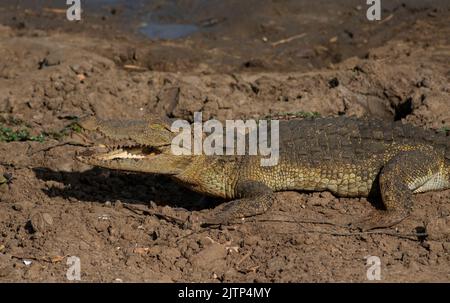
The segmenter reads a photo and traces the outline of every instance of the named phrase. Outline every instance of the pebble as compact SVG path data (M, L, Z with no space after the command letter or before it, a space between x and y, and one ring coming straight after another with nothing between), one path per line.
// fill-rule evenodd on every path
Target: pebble
M205 237L201 237L197 242L200 248L203 248L213 243L209 238Z
M51 215L47 213L41 213L37 212L33 214L30 217L29 223L34 233L39 232L43 233L46 231L48 231L53 223L53 219Z
M49 225L53 225L53 219L51 215L47 213L43 213L43 215L42 216L46 224L47 223Z

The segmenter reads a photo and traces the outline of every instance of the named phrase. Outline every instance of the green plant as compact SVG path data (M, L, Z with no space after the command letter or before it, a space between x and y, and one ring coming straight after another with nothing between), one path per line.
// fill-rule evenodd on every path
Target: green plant
M27 129L24 129L14 130L1 124L0 125L0 141L6 142L25 141L34 141L43 142L45 139L45 135L46 134L42 133L36 136L32 136Z

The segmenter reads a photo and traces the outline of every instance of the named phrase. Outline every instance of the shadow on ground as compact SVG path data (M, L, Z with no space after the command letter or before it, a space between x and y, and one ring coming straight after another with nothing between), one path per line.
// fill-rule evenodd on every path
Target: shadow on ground
M99 168L95 168L82 172L70 172L54 171L43 167L33 168L33 170L37 178L44 181L53 181L57 183L51 184L43 190L50 198L57 197L61 197L65 199L82 201L87 202L114 202L118 200L122 202L147 205L152 201L158 205L162 206L181 207L191 211L214 207L222 202L193 192L181 186L166 176L144 174L142 173L129 173L117 171L112 171Z

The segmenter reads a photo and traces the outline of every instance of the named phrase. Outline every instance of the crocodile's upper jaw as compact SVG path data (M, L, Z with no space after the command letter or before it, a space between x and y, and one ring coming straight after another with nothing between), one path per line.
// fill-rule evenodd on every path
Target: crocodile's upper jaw
M124 160L129 159L150 159L161 153L159 150L151 147L143 146L135 145L137 146L130 146L117 148L113 148L111 151L103 153L98 153L91 156L90 158L93 158L98 161Z

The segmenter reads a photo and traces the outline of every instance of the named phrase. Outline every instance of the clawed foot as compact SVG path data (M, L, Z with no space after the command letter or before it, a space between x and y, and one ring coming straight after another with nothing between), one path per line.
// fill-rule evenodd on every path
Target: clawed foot
M238 211L240 207L240 203L237 203L237 201L233 201L223 205L219 206L215 209L214 209L212 213L203 220L202 225L229 225L238 223L243 220L244 216Z
M358 229L362 231L366 231L375 229L386 228L391 227L399 223L409 216L406 213L397 211L373 211L372 213L360 220L350 223L350 227Z
M273 203L268 201L266 196L253 199L241 199L232 201L220 206L213 210L212 214L205 219L203 223L205 225L229 225L242 223L245 218L256 216L265 213L269 207Z
M227 203L223 206L220 206L213 210L213 214L205 221L205 225L225 225L241 223L243 218L251 217L265 213L272 205L275 201L275 197L271 188L261 182L250 180L245 180L243 181L239 181L236 185L236 196L241 198Z

